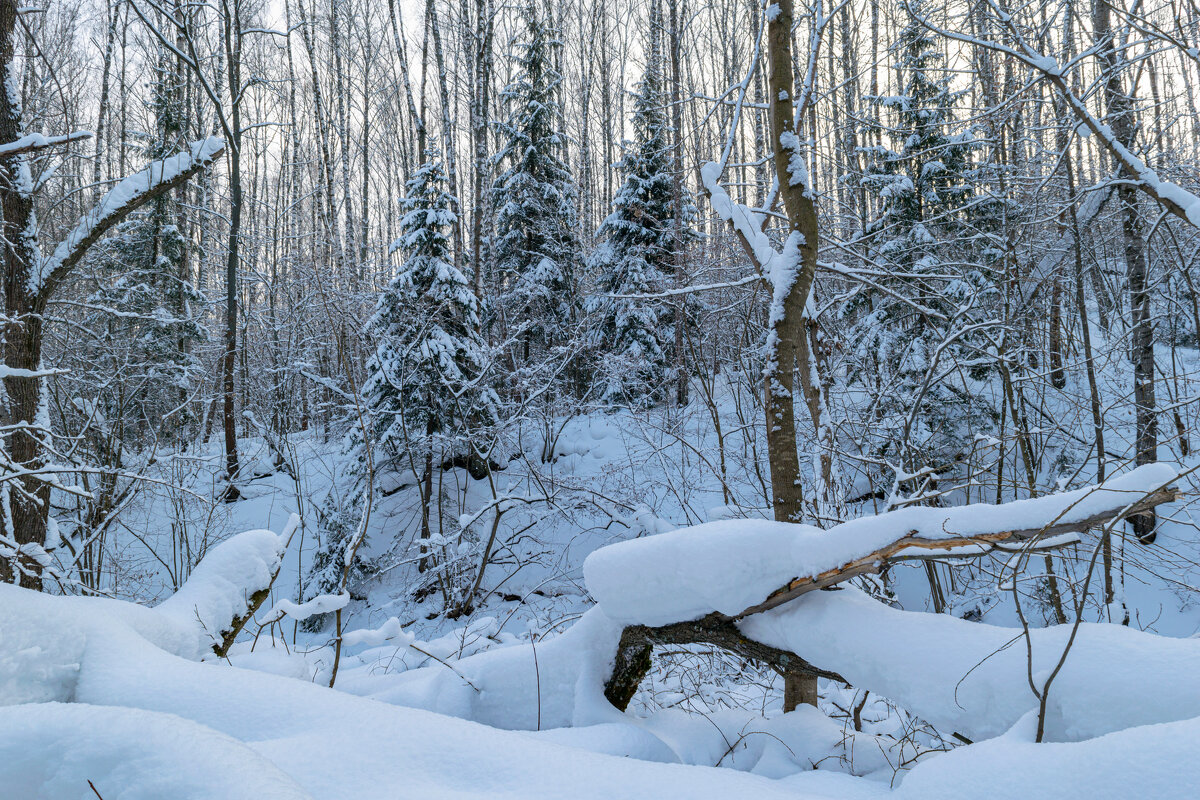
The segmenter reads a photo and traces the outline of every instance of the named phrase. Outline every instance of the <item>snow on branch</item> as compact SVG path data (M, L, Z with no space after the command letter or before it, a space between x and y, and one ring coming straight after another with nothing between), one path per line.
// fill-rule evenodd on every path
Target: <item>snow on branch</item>
M604 294L606 298L621 299L661 299L688 295L723 289L737 288L749 284L756 283L764 278L756 274L743 277L739 279L717 283L687 286L655 293L638 293L622 294L616 293Z
M947 508L914 507L849 521L826 530L799 524L753 520L725 520L617 543L594 551L583 564L587 588L608 617L621 623L657 626L699 619L713 613L735 620L776 607L809 592L842 583L855 576L879 571L887 563L903 559L978 556L995 549L1062 546L1075 540L1068 536L1173 501L1178 494L1168 487L1181 474L1174 464L1148 464L1097 486L999 505L981 504Z
M29 292L45 296L51 293L56 285L78 262L90 247L103 237L107 231L140 206L181 185L210 164L225 148L225 141L217 136L190 143L188 150L152 163L145 169L120 181L85 215L67 238L61 242L30 276Z
M733 200L720 183L722 165L716 162L707 162L700 167L700 174L703 185L713 209L721 219L730 225L759 269L765 274L769 275L769 268L777 253L763 229L765 216Z
M179 590L156 607L156 611L181 625L195 630L203 643L219 655L224 656L243 627L264 602L279 571L287 544L300 523L299 517L293 513L279 536L268 530L253 530L236 535L213 548L205 555Z
M93 132L82 130L63 135L48 137L39 133L28 134L12 142L0 145L0 158L7 158L17 155L92 138Z
M1012 17L993 2L988 3L1016 42L1016 46L1010 47L988 39L952 31L938 26L909 9L916 19L930 31L954 40L1006 54L1025 64L1040 74L1053 85L1082 127L1086 128L1113 157L1123 170L1126 178L1155 200L1167 211L1193 227L1200 229L1200 198L1176 184L1161 179L1156 172L1118 140L1111 127L1094 116L1085 103L1073 90L1066 75L1066 69L1053 58L1042 54L1030 45L1014 24Z

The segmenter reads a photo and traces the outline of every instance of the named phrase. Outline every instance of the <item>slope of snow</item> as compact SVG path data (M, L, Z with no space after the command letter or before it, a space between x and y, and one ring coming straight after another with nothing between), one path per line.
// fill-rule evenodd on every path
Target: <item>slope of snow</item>
M744 619L738 626L750 638L792 651L818 665L838 672L855 686L880 693L942 729L978 740L1002 734L1038 704L1028 683L1026 646L1021 630L965 621L950 616L895 610L849 586L835 591L813 592L779 608ZM1200 715L1200 640L1163 637L1118 625L1083 623L1066 662L1049 692L1046 739L1076 741L1139 725L1182 720ZM1031 630L1034 681L1040 688L1060 657L1070 633L1070 625Z
M74 677L65 698L95 710L83 711L84 706L21 705L0 715L0 746L11 748L24 737L40 743L23 762L29 769L19 774L31 797L85 797L86 786L69 796L42 765L57 764L58 746L79 741L88 765L103 763L105 777L145 773L134 786L151 785L170 754L186 746L198 769L226 757L234 758L233 775L259 763L238 740L314 797L334 799L561 797L604 800L636 793L662 798L798 798L797 794L764 777L739 772L645 762L599 754L416 709L393 706L289 678L182 659L152 645L102 603L88 599L52 597L9 586L0 586L0 604L40 621L23 627L26 648L57 654L50 662L72 661ZM276 771L266 767L255 784L264 797L302 797ZM94 712L93 728L112 735L98 743L83 732L66 741L72 722L82 720ZM178 796L242 796L223 792L195 795L191 768L178 774ZM24 701L39 693L9 683L0 704ZM153 744L140 743L147 731L165 730L164 714L183 719ZM54 624L82 610L81 625L70 631ZM38 672L25 672L14 681L39 682ZM8 620L0 619L0 639L9 642ZM129 708L159 713L132 717ZM496 687L496 702L503 702L502 687ZM71 640L65 648L54 643L60 638Z
M655 626L694 619L714 611L733 616L765 599L770 593L794 579L814 576L864 557L908 534L934 540L1000 531L1036 529L1054 522L1069 523L1136 500L1145 493L1169 484L1180 472L1174 464L1149 464L1106 481L1103 485L996 506L983 504L944 508L912 507L847 522L824 531L810 526L755 520L724 520L609 545L590 554L583 567L588 589L609 617L620 622Z
M787 750L806 736L835 737L835 727L807 708L735 735L713 763L749 757L757 774L637 760L669 760L695 739L687 736L670 747L669 716L651 730L619 721L541 733L509 732L421 710L399 707L283 677L183 659L156 647L138 633L121 603L48 596L0 585L0 605L34 619L18 644L35 667L39 651L48 663L66 658L74 669L65 703L24 703L39 692L14 690L13 676L0 685L0 782L14 796L52 800L87 797L89 779L106 798L357 798L611 798L637 795L667 798L922 798L1124 797L1191 798L1200 788L1200 772L1190 755L1200 731L1200 718L1127 729L1079 743L1033 745L1029 740L1031 717L1025 713L1005 736L921 760L893 794L883 783L825 773L797 772ZM1093 626L1113 635L1085 654L1159 713L1197 714L1196 664L1176 652L1163 652L1157 638L1112 626ZM911 623L874 614L867 599L845 590L806 597L785 611L794 615L823 600L842 605L866 625L849 629L832 613L793 620L824 645L834 624L850 639L876 640L884 622L901 638L915 634ZM1091 717L1120 727L1152 714L1135 711L1111 685L1084 685L1080 675L1063 674L1062 684L1073 687L1070 713L1085 714L1082 700L1090 700ZM890 690L907 679L949 680L922 641L915 641L918 664L880 659L869 670L895 674ZM32 669L18 675L15 682L62 684L52 671ZM1145 669L1135 676L1118 659L1124 650L1140 654ZM499 681L480 693L501 705L506 687ZM11 615L0 618L0 640L13 643ZM971 640L962 631L988 627L959 621L952 639ZM893 660L900 655L886 637L876 645ZM997 684L997 695L1015 690L1011 684ZM1173 677L1161 673L1167 663L1177 669ZM879 607L889 615L920 616ZM1176 641L1178 646L1200 647L1197 641ZM756 618L782 617L783 608ZM956 621L936 616L930 625Z
M1053 797L1057 800L1094 800L1098 798L1154 798L1158 800L1190 800L1200 796L1200 762L1195 757L1195 745L1200 738L1200 719L1137 727L1078 743L1034 743L1029 740L1033 718L1023 720L1012 734L941 755L921 764L904 779L896 800L958 800L977 797L992 800L1028 800Z
M7 707L0 716L0 784L6 797L28 800L78 800L92 795L89 782L105 800L187 800L220 797L224 800L307 800L311 797L269 761L246 745L206 727L169 714L82 704L45 703Z

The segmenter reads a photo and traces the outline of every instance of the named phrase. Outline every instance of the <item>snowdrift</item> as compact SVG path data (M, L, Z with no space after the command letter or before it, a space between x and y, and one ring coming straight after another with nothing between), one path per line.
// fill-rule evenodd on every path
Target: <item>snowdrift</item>
M72 800L88 796L90 779L107 800L137 798L357 798L612 798L645 793L664 798L731 797L794 798L796 793L764 777L728 770L707 770L614 757L472 722L368 699L289 678L194 660L211 646L214 615L235 608L258 588L257 580L272 571L278 549L261 531L233 538L210 555L231 572L197 568L192 586L181 589L178 598L153 609L105 599L51 596L0 584L0 736L0 786L21 788L15 797ZM480 681L478 710L522 709L527 688L518 648L464 667ZM550 641L538 653L547 656L545 686L549 703L573 665L554 663L574 646L555 648ZM634 741L633 727L608 725L608 750L646 753L651 745ZM564 643L586 641L587 627L609 625L597 615ZM550 707L545 722L560 723L567 712ZM446 699L464 695L442 688ZM259 561L249 565L229 553ZM598 676L592 695L601 698Z
M0 786L17 798L75 799L90 796L89 780L106 800L152 798L583 798L934 798L1120 797L1133 794L1182 799L1200 795L1200 768L1190 756L1200 732L1200 639L1170 639L1111 625L1084 625L1049 697L1048 734L1060 743L1031 743L1036 701L1029 686L1021 631L890 608L851 588L813 593L737 622L745 636L794 653L977 743L922 758L904 775L895 770L906 754L884 737L858 736L856 755L842 770L871 779L829 772L822 760L846 739L841 725L809 707L766 720L734 708L701 718L668 709L643 720L619 712L604 700L603 689L625 623L746 607L723 577L735 573L759 591L859 552L882 524L869 519L849 528L863 533L826 548L828 534L767 523L729 523L648 537L590 560L589 578L599 575L601 603L556 637L512 644L402 673L347 676L343 692L290 677L239 668L211 655L229 621L249 612L277 572L284 542L270 531L250 531L214 548L177 593L154 609L100 598L56 597L0 584ZM1039 684L1061 655L1067 628L1032 630L1033 680ZM346 636L349 646L405 646L411 640L397 624ZM642 614L629 599L656 579L660 601ZM950 528L944 511L936 517L905 515L929 535ZM818 540L817 553L797 553L795 540ZM749 544L773 543L765 560ZM620 592L613 570L629 564ZM1165 474L1141 474L1138 481L1169 481ZM974 516L951 516L963 532ZM1053 504L1029 511L1032 525ZM740 770L702 768L686 764L730 765ZM744 538L737 526L760 526Z
M835 591L809 593L786 606L741 620L739 627L748 637L795 653L842 675L852 684L882 694L946 732L957 732L974 740L1000 735L1038 705L1028 682L1026 646L1021 630L961 620L954 617L893 609L848 586ZM1049 695L1046 736L1049 740L1076 741L1139 725L1177 721L1200 716L1200 640L1167 638L1117 625L1084 623ZM1034 682L1040 687L1060 657L1070 634L1070 625L1031 630Z

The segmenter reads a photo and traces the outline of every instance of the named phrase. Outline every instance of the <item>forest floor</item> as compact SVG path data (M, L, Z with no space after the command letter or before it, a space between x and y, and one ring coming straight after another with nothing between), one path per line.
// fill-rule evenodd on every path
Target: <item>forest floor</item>
M225 660L197 657L122 602L10 594L0 631L0 676L0 702L9 706L0 725L0 775L15 797L78 798L90 779L102 797L387 797L1026 797L1200 796L1200 769L1190 755L1200 737L1200 709L1150 690L1147 716L1125 718L1112 697L1090 697L1100 709L1082 729L1064 717L1058 743L1034 745L1028 714L993 731L984 717L998 702L984 701L980 719L942 706L972 703L966 690L941 706L898 688L896 698L822 679L820 706L782 714L782 679L735 657L688 646L656 654L652 671L624 716L598 694L620 627L595 610L581 571L586 556L609 543L711 521L764 517L762 476L754 469L757 442L736 397L724 398L724 471L708 408L697 401L684 410L606 413L552 421L557 435L551 458L515 458L496 478L494 493L504 501L497 548L481 583L484 599L463 615L449 617L437 585L472 581L492 517L473 513L493 501L492 490L456 468L439 475L443 505L436 544L443 571L423 574L415 566L416 494L401 477L378 498L361 558L374 570L342 613L343 642L334 689L328 689L334 662L332 623L313 633L287 616L260 629L252 623ZM242 501L221 503L217 448L160 458L162 485L148 486L123 516L113 597L153 606L173 594L198 556L246 529L282 530L293 513L303 518L258 620L268 620L277 601L307 598L306 574L318 542L317 512L333 493L344 492L340 443L311 432L291 437L282 470L262 439L244 439ZM1125 545L1123 595L1133 629L1154 635L1082 652L1143 654L1150 672L1172 670L1193 657L1160 653L1158 642L1197 643L1200 544L1186 504L1167 507L1155 546ZM1017 611L991 564L942 569L951 616L983 622L969 630L1011 630L1005 657L980 674L1006 673L983 690L1027 693ZM958 634L905 654L906 625L932 615L874 619L869 611L849 620L845 636L885 639L897 630L895 669L945 680ZM920 567L902 566L889 574L894 610L931 611L928 579ZM1088 540L1055 559L1064 584L1079 585L1089 551ZM1050 606L1033 588L1025 610L1036 627L1050 621ZM1107 666L1090 662L1062 679L1085 689ZM816 631L839 611L810 607L796 624ZM870 651L871 679L888 687L888 653ZM1112 611L1095 602L1085 608L1085 622L1100 622ZM973 724L987 735L969 745L960 734ZM951 712L964 722L954 729L933 724ZM871 514L870 500L852 514Z

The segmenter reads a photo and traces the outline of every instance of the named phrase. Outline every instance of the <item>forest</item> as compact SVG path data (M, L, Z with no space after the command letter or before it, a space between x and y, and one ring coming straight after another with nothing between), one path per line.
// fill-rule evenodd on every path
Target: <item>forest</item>
M1200 486L1200 293L1200 7L1188 0L279 0L0 0L0 795L16 798L794 798L1197 798L1200 790L1200 526L1191 512Z

